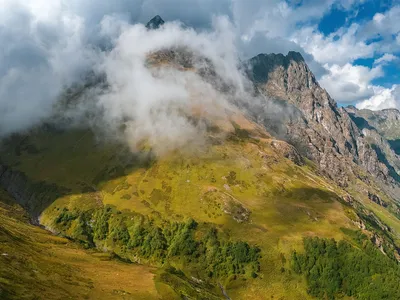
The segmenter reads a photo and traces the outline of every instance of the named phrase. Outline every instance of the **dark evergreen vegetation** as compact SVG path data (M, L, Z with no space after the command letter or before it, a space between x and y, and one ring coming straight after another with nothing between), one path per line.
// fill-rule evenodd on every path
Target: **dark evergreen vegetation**
M260 251L258 247L251 246L247 243L242 241L232 241L220 234L217 229L209 224L202 224L201 229L197 222L192 219L182 222L170 222L164 221L159 224L145 216L127 211L122 212L109 205L102 208L83 212L73 211L63 208L55 219L54 225L58 231L67 236L80 242L87 247L100 247L106 245L108 249L118 249L118 255L126 255L126 257L138 257L156 264L165 264L167 257L169 261L176 260L205 277L214 278L236 278L237 276L256 277L259 270Z
M397 262L386 256L378 249L361 233L353 233L354 240L357 245L356 247L345 241L336 242L334 239L311 238L304 239L305 254L301 254L294 252L292 256L292 267L295 272L305 275L308 283L308 292L319 299L332 299L339 298L345 295L353 297L357 299L400 299L400 268Z

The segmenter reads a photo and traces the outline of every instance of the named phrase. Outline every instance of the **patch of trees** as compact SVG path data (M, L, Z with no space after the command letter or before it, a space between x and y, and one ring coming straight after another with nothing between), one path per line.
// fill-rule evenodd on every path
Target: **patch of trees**
M359 299L400 299L400 268L397 262L386 256L381 252L363 235L360 233L355 235L355 240L357 247L352 246L349 242L343 241L336 242L334 239L310 238L305 238L304 243L305 253L301 254L296 252L293 253L291 262L293 270L300 274L304 274L307 280L309 294L320 299L332 299L339 298L345 295Z
M166 260L170 261L175 259L181 262L181 264L190 266L199 273L210 278L236 278L237 276L256 277L259 270L260 249L242 241L232 241L222 236L217 229L209 224L200 225L192 219L182 222L172 222L164 221L158 225L146 216L126 211L122 212L108 205L102 208L82 212L78 211L70 211L66 208L62 209L54 221L55 228L63 234L82 243L88 247L100 247L106 245L108 249L118 249L119 253L128 257L138 257L157 264L164 264Z

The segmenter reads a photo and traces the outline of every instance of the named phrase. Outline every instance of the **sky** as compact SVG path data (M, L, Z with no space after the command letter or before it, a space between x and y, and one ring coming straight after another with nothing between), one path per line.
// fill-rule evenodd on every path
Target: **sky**
M134 24L144 24L158 13L167 22L180 22L196 31L193 37L199 45L214 45L227 52L219 57L223 60L236 54L242 61L260 53L286 53L293 50L301 53L320 83L340 105L355 105L359 108L379 109L400 107L400 0L215 0L8 0L0 0L0 132L11 132L25 129L48 115L64 87L77 81L90 69L103 67L110 59L108 51L120 43L132 48L139 47L141 42L137 40L141 29ZM221 31L215 21L218 17L225 20L225 29ZM215 36L228 41L229 47L222 45L215 40ZM137 35L131 34L128 41L123 40L132 26ZM176 32L184 32L170 26L169 37L174 37ZM219 56L219 52L214 49L210 52ZM176 44L182 42L175 37ZM162 38L153 44L158 45Z

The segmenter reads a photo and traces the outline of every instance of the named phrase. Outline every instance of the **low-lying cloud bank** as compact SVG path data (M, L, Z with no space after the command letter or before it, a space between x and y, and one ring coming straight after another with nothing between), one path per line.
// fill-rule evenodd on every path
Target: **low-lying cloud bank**
M359 106L377 108L398 106L397 88L382 90L369 84L372 79L382 75L379 71L383 62L395 59L387 55L378 60L376 66L364 75L365 70L357 66L324 65L325 61L304 52L305 46L296 39L297 25L303 22L319 19L334 3L348 9L354 1L322 1L316 5L314 1L303 1L301 5L292 5L282 0L222 0L218 1L204 0L117 0L113 1L55 0L0 0L0 43L2 47L0 54L0 136L25 130L39 123L53 112L53 107L63 90L86 77L88 71L103 72L112 83L113 94L101 95L97 106L102 106L105 111L122 112L118 118L125 118L127 113L135 105L135 118L141 112L150 110L147 97L161 98L165 101L167 86L175 102L183 103L183 97L181 73L174 74L174 82L168 74L139 74L139 68L133 73L132 68L142 67L143 56L146 51L155 51L162 45L185 46L212 60L221 75L240 91L244 91L246 83L237 68L237 58L247 59L259 53L300 51L317 77L322 79L321 83L338 101L358 101L368 99ZM160 32L148 33L139 23L145 23L156 14L160 14L166 21L179 20L196 30L170 23ZM123 95L136 95L136 100L121 100L115 90L121 86ZM114 123L113 118L105 115L104 123ZM340 81L338 85L332 86L332 78ZM151 86L151 92L144 92L144 86ZM152 80L151 84L143 84L144 78ZM117 108L110 108L112 102L119 103ZM142 84L134 83L141 77ZM315 45L306 40L305 45ZM91 91L91 95L97 95L96 91ZM189 80L198 82L198 78ZM207 92L213 90L207 87Z
M39 1L24 3L6 1L0 15L1 22L0 41L4 41L6 46L0 58L0 137L26 130L45 121L66 121L70 124L84 124L100 130L103 135L124 139L134 151L146 143L158 154L190 145L196 147L202 144L207 121L226 117L226 109L231 109L231 102L248 102L253 96L247 91L251 85L239 67L240 63L235 28L228 17L214 17L209 28L196 31L178 22L169 22L157 30L149 30L141 23L132 24L126 16L113 14L103 16L97 25L89 26L94 21L73 13L56 1L52 5ZM162 52L168 49L176 49L190 54L191 68L212 74L208 79L198 72L164 65L159 61L155 63L150 60L152 53ZM22 15L26 20L21 23Z
M97 107L103 112L101 120L105 128L116 129L123 123L126 128L124 134L130 146L135 149L143 142L148 143L157 154L173 149L179 149L189 144L193 146L199 144L206 125L201 119L201 115L206 115L208 120L224 117L225 109L230 106L229 102L235 98L245 100L248 96L245 91L246 79L238 68L239 61L235 46L232 24L225 18L221 17L214 20L212 30L199 33L178 23L167 23L159 30L148 30L141 24L131 25L124 23L117 28L111 28L115 23L107 19L102 24L102 32L113 33L104 37L112 42L112 51L103 52L94 67L96 73L106 75L108 87L100 91L95 95ZM178 54L190 56L182 58L190 61L189 68L198 70L204 68L209 71L212 65L213 79L230 86L229 93L223 93L218 88L218 83L209 81L196 72L163 64L163 55L168 56L170 49L177 49ZM153 61L148 57L157 52L159 56ZM200 117L193 121L193 115ZM114 35L115 29L119 33Z

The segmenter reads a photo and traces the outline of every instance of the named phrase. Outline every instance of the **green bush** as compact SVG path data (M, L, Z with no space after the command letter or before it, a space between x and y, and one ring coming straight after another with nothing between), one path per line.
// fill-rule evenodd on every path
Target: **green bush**
M147 217L129 212L121 212L110 206L84 212L71 212L65 209L61 211L55 222L61 232L66 236L65 223L69 226L74 222L75 228L72 238L79 241L89 247L95 247L97 242L102 246L105 242L109 247L113 245L121 251L118 255L124 255L124 250L127 258L133 254L158 264L163 264L166 258L182 260L186 265L191 266L204 275L213 278L219 278L247 274L248 277L256 277L259 270L259 264L260 252L259 248L251 246L247 243L242 241L230 241L220 237L216 228L208 226L209 230L196 239L196 233L200 229L198 223L191 219L181 223L175 222L164 222L162 228L153 224Z
M78 214L75 213L70 211L66 208L63 208L63 209L56 219L55 218L55 223L57 224L61 224L65 226L69 227L72 221L78 218Z
M308 290L311 295L321 299L333 299L343 294L358 299L400 299L400 269L397 262L389 258L379 251L370 241L362 239L362 235L356 235L361 248L354 247L349 243L345 241L336 242L334 239L308 238L304 240L305 253L301 254L294 252L292 256L292 267L295 272L306 276L308 286Z

